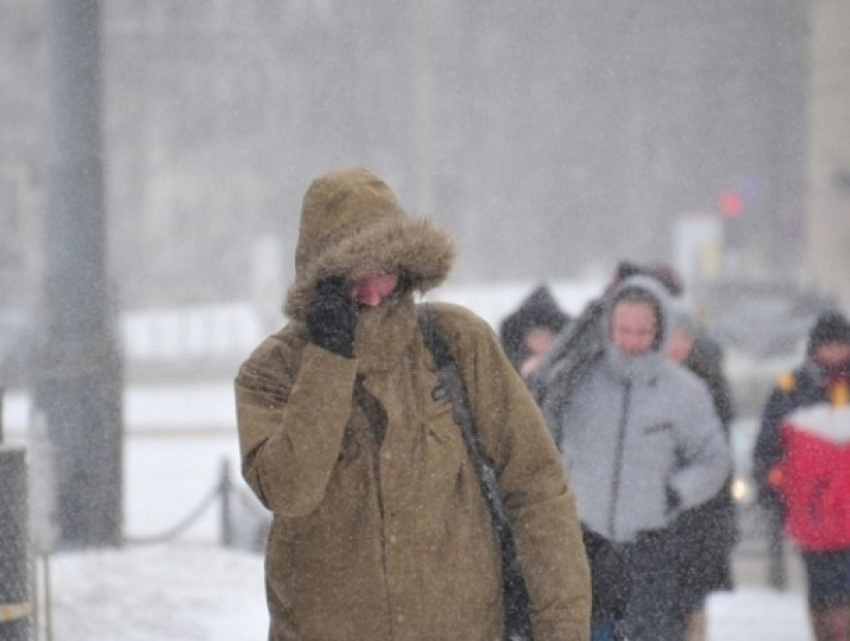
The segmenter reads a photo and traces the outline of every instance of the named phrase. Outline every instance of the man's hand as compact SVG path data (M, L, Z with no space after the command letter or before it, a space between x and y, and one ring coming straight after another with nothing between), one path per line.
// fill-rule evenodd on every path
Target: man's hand
M356 310L345 279L341 276L333 276L320 281L317 285L313 299L306 309L305 319L311 342L320 347L341 356L352 358L356 319Z

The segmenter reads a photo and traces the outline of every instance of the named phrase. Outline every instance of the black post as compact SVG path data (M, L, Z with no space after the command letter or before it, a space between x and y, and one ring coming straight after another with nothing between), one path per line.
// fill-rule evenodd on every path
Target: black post
M105 260L106 253L100 120L100 21L98 0L51 0L48 4L50 119L49 196L47 219L47 260L42 317L45 337L35 367L34 392L36 410L43 413L54 452L55 512L59 547L113 546L121 541L122 485L121 364L116 340Z

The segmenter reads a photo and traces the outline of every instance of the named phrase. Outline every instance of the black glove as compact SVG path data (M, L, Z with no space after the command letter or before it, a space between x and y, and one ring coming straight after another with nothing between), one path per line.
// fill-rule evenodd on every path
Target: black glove
M320 281L317 285L313 299L306 309L305 320L311 342L320 347L341 356L352 358L356 321L355 306L350 294L349 288L344 278L340 276L333 276Z

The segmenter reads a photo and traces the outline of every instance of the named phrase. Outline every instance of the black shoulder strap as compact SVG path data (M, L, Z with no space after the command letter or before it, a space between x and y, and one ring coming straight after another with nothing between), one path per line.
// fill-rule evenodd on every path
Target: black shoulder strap
M459 427L481 481L482 487L489 502L494 494L501 503L494 473L483 452L474 425L474 420L470 410L464 381L459 366L443 336L434 327L431 308L426 302L417 307L420 328L426 345L433 356L437 370L437 376L452 404L455 421Z
M434 358L438 378L452 404L455 421L459 427L478 478L482 492L487 503L500 544L504 589L506 627L508 638L531 639L531 630L529 600L526 586L518 564L512 531L499 490L495 472L483 453L469 406L466 388L459 366L443 336L436 330L430 306L425 302L417 306L418 320L425 344Z

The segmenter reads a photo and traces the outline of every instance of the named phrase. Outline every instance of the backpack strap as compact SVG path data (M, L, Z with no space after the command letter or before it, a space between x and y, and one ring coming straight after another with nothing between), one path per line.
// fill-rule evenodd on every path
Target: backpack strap
M430 304L424 303L417 306L418 317L420 326L426 346L434 358L438 378L453 406L453 416L460 429L489 505L493 503L493 497L499 505L501 501L494 471L484 455L474 424L474 420L469 406L466 388L458 363L451 352L443 336L435 329Z
M453 417L459 427L478 478L482 493L488 506L500 545L503 582L503 592L507 638L516 639L531 639L530 603L525 582L518 564L511 526L504 507L494 470L484 455L469 406L467 392L460 368L444 337L436 330L431 307L427 302L417 305L418 320L425 344L433 356L437 370L437 376L453 406Z

